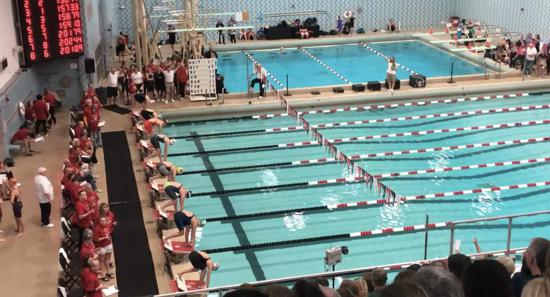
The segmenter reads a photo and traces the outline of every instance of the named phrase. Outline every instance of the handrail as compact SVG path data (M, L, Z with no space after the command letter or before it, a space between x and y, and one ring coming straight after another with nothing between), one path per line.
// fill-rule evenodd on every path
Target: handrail
M279 283L287 283L303 279L312 279L320 277L324 277L328 278L346 275L363 273L374 269L379 268L389 271L393 271L405 269L414 264L420 264L422 265L440 261L446 261L448 258L432 258L434 259L404 262L386 265L371 266L360 268L349 269L336 271L288 277L265 280L246 283L252 286L262 286ZM236 284L232 285L228 285L189 291L154 295L154 297L176 297L189 296L202 293L213 293L218 292L221 296L222 292L240 288L241 284ZM502 250L487 252L473 254L467 255L471 258L488 257L515 254L521 254L528 248L526 247L519 248L508 250Z

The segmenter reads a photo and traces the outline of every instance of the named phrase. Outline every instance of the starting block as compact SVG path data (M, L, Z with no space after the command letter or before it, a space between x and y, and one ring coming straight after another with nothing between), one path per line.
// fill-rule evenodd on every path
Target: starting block
M173 240L173 241L164 241L164 247L167 258L173 263L178 264L184 261L186 256L193 251L194 251L194 247L187 243L181 241L177 241Z
M185 292L190 291L204 289L206 288L206 284L204 282L197 280L185 280L177 278L176 281L178 290Z

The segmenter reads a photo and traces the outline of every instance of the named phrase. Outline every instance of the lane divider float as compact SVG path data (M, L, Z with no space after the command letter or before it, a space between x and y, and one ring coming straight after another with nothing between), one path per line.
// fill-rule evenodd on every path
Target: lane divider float
M347 84L351 84L352 82L348 79L334 70L332 67L322 61L305 49L304 48L300 48L301 51L315 61L326 69L334 75L345 82Z

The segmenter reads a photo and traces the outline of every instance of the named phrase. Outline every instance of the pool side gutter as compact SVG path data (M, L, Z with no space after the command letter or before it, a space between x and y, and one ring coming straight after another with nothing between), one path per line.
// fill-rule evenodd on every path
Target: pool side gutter
M351 89L345 93L350 95L327 97L321 96L310 98L300 98L299 94L295 94L287 99L295 108L302 109L309 109L322 106L335 106L365 104L388 102L418 100L433 98L440 98L470 96L524 92L536 93L539 92L550 92L550 81L539 81L515 82L504 84L496 84L475 86L461 86L441 88L432 88L415 89L404 91L399 91L392 94L387 92L363 93L351 93ZM244 104L224 105L215 105L207 107L199 107L193 108L161 110L163 117L172 122L241 117L246 115L250 115L273 112L281 113L286 112L277 101L272 100L260 102L255 101L253 105Z

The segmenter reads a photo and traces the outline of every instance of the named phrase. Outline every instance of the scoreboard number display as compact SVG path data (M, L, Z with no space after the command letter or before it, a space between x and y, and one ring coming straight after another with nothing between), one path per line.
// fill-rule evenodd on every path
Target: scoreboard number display
M28 65L43 61L67 57L75 57L84 53L84 44L79 0L17 0L20 28L26 63Z

